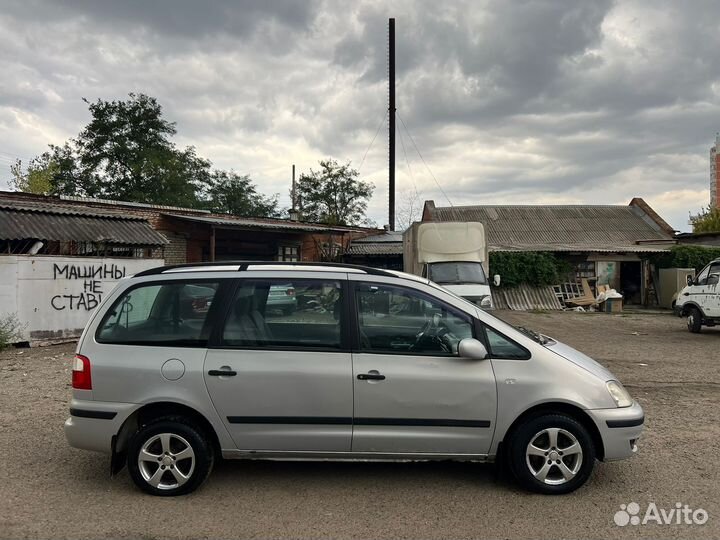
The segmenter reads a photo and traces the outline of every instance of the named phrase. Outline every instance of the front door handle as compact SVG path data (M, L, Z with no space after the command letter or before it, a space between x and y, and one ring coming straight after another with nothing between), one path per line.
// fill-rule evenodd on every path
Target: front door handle
M237 372L233 370L209 370L208 373L209 376L229 376L227 377L236 376Z
M385 376L376 371L371 371L371 372L363 374L362 373L357 375L357 379L360 380L385 380L386 378Z

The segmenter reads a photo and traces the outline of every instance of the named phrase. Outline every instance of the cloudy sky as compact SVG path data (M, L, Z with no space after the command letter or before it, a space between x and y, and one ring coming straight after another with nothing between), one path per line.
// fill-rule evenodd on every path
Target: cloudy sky
M429 167L424 165L401 123L397 148L399 199L415 189L439 205L448 204L433 175L453 204L626 203L634 196L642 196L677 229L688 230L687 216L709 203L709 149L720 126L720 1L572 0L424 1L261 1L127 0L122 2L5 0L0 13L0 188L5 188L13 159L28 159L78 133L90 118L82 98L122 99L129 92L142 92L158 98L168 119L177 122L177 144L194 146L217 166L250 174L264 193L279 193L287 206L291 164L305 171L327 156L359 166L387 111L386 42L388 16L397 18L398 111ZM378 186L369 213L378 224L387 223L387 124L383 125L362 166L360 175Z

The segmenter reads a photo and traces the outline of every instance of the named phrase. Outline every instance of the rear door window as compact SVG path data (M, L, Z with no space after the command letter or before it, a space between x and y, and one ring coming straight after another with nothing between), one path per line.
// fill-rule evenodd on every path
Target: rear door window
M312 280L242 280L231 303L222 334L221 347L229 347L267 349L290 348L294 350L320 349L337 350L342 348L342 329L344 324L342 287L340 281Z
M205 346L209 333L208 316L219 286L218 281L186 282L175 281L167 283L152 283L135 287L126 292L105 315L98 329L96 336L97 341L102 343L161 345L174 346Z

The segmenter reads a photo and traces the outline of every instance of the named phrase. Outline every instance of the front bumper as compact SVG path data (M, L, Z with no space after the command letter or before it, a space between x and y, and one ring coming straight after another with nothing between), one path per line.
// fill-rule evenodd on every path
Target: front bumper
M645 419L642 407L635 400L630 407L607 409L596 409L586 411L594 421L602 438L604 449L604 461L611 461L629 458L636 454L638 450L637 442L641 435Z
M673 307L673 313L675 316L682 317L683 315L683 307L682 305L678 306L676 303Z

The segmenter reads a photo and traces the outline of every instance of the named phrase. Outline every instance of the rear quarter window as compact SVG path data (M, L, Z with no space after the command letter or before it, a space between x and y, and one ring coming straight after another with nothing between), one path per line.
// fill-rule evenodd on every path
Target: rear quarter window
M220 285L219 281L196 281L189 282L173 281L160 283L150 283L129 288L105 314L96 332L96 340L100 343L181 346L205 346L209 333L208 316Z

